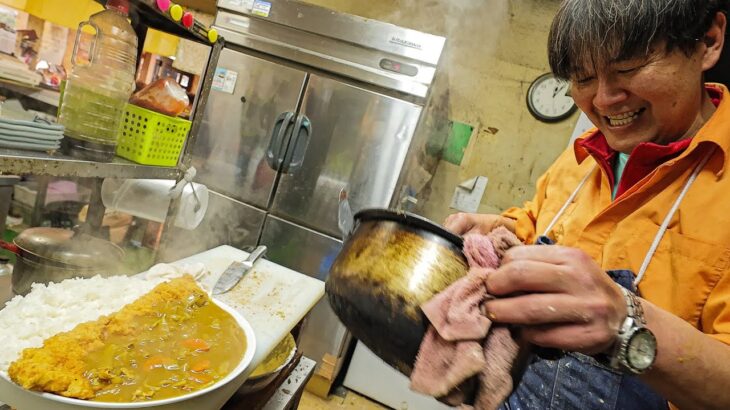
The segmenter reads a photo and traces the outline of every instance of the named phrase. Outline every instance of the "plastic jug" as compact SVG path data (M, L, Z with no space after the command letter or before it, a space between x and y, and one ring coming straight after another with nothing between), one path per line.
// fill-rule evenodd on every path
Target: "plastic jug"
M134 89L138 40L133 28L127 19L129 6L128 0L107 0L106 9L91 16L88 21L79 24L72 59L73 68L64 88L59 120L65 127L64 150L67 154L80 158L98 161L111 161L115 151L119 125L124 113L124 107ZM95 30L94 38L89 50L89 64L83 64L78 61L79 46L84 26L90 26Z

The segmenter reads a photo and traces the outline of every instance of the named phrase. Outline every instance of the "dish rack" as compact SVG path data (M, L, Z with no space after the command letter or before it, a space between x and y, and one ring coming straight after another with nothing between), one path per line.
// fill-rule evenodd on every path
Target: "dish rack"
M190 121L165 115L127 103L118 132L118 142L116 150L117 155L143 165L170 166L176 166L191 126Z

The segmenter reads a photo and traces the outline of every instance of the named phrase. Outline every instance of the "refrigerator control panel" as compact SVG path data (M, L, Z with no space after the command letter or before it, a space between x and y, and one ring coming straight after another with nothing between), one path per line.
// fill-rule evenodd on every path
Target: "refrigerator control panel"
M415 66L403 63L389 59L384 58L380 60L380 67L385 70L414 77L418 74L418 68Z

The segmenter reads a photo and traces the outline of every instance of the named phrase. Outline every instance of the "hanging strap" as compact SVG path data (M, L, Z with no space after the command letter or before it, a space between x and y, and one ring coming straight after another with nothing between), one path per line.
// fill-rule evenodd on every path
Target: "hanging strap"
M187 169L184 173L183 178L181 179L169 190L168 195L170 198L174 199L178 197L182 194L184 187L188 184L192 184L192 182L195 177L197 172L195 167L191 167Z
M596 169L598 165L596 164L591 169L585 176L560 209L556 214L545 230L542 236L547 236L557 222L564 213L568 206L573 202L575 198L582 189L591 175Z
M169 190L168 195L169 198L174 199L180 198L186 185L190 185L194 199L196 202L194 206L194 212L198 212L202 206L202 203L196 192L195 187L193 180L197 174L196 168L191 166L184 173L183 178L179 181Z
M692 185L701 171L714 153L715 149L710 150L700 162L696 165L687 181L685 183L682 190L676 199L660 227L647 253L634 281L634 285L637 286L642 279L666 231L668 226L689 189Z

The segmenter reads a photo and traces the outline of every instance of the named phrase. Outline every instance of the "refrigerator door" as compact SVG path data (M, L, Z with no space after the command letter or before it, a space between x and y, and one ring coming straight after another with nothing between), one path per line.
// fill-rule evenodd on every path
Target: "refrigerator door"
M198 181L219 192L263 209L268 207L276 178L275 168L284 151L306 76L304 72L257 58L229 49L224 49L221 54L213 86L210 93L199 135L193 148L193 164L198 170Z
M296 225L268 214L259 243L268 247L267 258L273 262L321 280L326 280L330 267L340 250L342 245L341 241L306 228ZM333 312L325 298L318 303L307 316L300 333L299 347L306 356L315 360L320 364L329 357L337 359L343 355L349 341L349 333ZM338 359L337 368L342 363Z
M271 212L281 217L337 237L341 237L337 224L338 193L345 186L348 190L353 211L371 207L388 207L422 109L418 105L311 74L284 161L281 178L274 197Z
M344 385L348 388L373 399L394 409L403 410L448 410L453 408L430 397L411 391L409 387L410 383L408 378L388 365L359 341L355 349L344 380Z
M256 245L262 229L265 217L265 212L226 196L209 190L209 202L205 217L197 228L191 231L171 226L164 234L158 260L162 262L174 261L222 245L229 245L239 248Z

